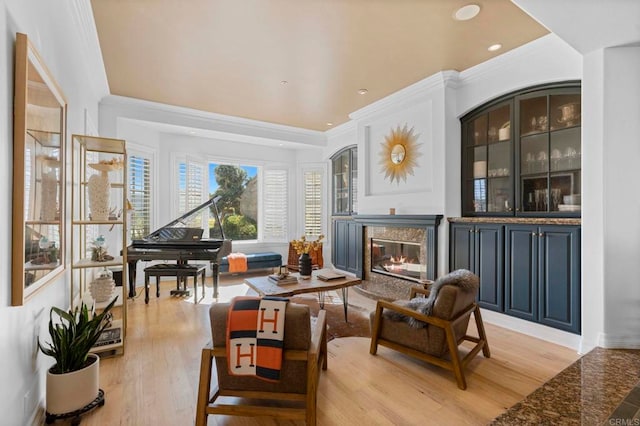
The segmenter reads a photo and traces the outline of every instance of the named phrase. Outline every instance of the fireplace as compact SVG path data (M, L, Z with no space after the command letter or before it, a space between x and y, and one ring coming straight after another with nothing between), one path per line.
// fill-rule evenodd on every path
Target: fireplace
M408 299L410 287L426 280L433 280L437 277L438 241L438 228L442 215L354 215L353 220L363 226L363 283L356 287L356 291L373 298L391 300Z
M383 239L371 238L369 248L371 271L374 272L412 281L418 281L425 278L426 272L426 265L420 260L426 258L421 255L421 244L415 242L388 240Z

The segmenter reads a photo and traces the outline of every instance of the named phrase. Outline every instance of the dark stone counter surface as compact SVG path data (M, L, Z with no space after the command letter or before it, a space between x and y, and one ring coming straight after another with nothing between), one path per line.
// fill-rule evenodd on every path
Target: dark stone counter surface
M588 353L501 415L492 421L491 425L603 425L640 424L633 418L638 414L630 400L639 396L634 393L640 377L640 350L605 349L597 347Z
M581 218L539 218L517 217L450 217L446 219L453 223L494 223L517 224L555 225L581 225Z

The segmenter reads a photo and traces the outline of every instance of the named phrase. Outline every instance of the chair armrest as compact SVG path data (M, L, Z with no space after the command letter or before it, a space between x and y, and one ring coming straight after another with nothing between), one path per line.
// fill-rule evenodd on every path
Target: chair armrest
M326 310L320 310L318 314L317 320L311 331L312 331L311 338L311 343L309 351L311 353L315 356L319 353L323 337L326 338Z
M411 287L410 292L410 297L408 298L413 299L416 295L417 294L421 294L427 296L429 296L430 292L430 290L424 288L416 287Z
M407 316L412 317L427 324L434 325L441 328L446 328L449 321L444 320L440 318L425 315L418 312L414 310L406 308L390 302L384 301L378 301L377 303L376 316L375 320L379 322L378 316L382 316L383 309L389 309L404 315Z

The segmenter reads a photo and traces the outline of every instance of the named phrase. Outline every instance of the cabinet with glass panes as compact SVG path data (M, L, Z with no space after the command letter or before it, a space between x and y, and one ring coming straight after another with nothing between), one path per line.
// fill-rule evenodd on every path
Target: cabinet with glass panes
M354 145L337 152L332 158L332 173L333 215L350 215L357 212L357 149Z
M581 106L580 85L576 81L531 88L499 98L473 111L462 118L462 203L464 216L510 216L579 217L581 208Z

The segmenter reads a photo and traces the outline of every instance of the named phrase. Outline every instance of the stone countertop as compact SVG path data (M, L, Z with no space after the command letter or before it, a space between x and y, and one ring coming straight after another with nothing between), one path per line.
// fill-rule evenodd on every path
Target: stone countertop
M617 410L611 417L609 416L637 384L640 376L640 350L628 350L595 348L528 396L492 421L490 424L495 426L528 425L606 425L639 424L630 418L626 419L617 417L623 413Z
M490 223L513 224L525 224L548 225L581 225L581 218L543 218L521 217L450 217L446 219L451 223Z

